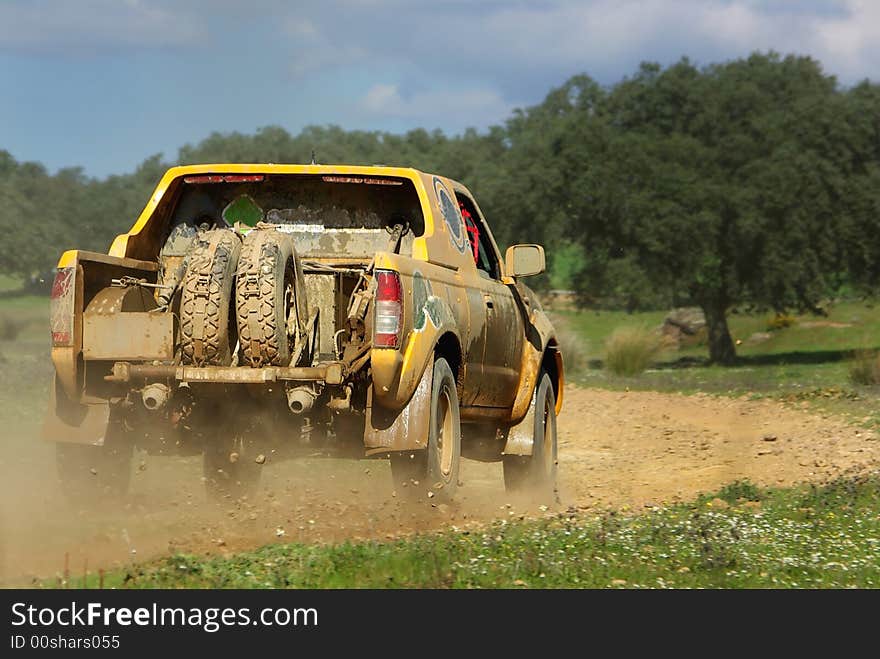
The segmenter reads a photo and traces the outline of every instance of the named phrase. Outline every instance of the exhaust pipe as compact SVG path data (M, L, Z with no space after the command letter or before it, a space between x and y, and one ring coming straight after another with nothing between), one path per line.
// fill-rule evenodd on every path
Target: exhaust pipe
M302 414L311 409L315 401L316 395L315 391L311 387L305 386L299 386L291 389L287 391L288 406L291 412L295 414Z
M170 394L170 390L168 386L162 383L153 383L144 387L142 391L142 398L144 406L151 411L155 411L161 409L167 404Z

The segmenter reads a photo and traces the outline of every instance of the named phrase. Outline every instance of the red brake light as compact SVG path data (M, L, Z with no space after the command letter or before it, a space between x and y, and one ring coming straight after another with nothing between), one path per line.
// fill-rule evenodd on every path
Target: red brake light
M377 270L376 275L377 286L376 291L374 326L374 346L385 348L397 348L400 343L400 333L402 326L402 288L399 274L393 271Z
M263 182L265 177L262 175L237 175L229 174L227 175L197 175L184 177L184 182L188 184L207 184L220 183Z
M75 292L75 267L59 268L54 279L50 295L50 325L53 346L68 346L73 345L73 335Z

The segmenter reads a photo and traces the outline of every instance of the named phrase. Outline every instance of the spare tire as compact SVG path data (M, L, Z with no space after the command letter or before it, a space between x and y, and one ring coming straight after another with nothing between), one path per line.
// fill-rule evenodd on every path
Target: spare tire
M302 275L292 240L289 236L271 229L254 229L244 239L236 280L236 314L240 345L240 358L242 363L255 367L274 366L289 366L297 340L301 339L304 317L307 312Z
M180 340L183 363L197 366L214 365L227 366L231 364L236 338L236 326L231 322L233 283L241 249L241 242L237 234L228 229L215 229L199 235L188 257L188 266L182 282L180 321Z

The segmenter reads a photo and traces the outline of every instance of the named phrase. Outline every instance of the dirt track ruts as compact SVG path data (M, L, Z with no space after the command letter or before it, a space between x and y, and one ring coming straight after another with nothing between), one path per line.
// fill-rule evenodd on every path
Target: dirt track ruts
M490 519L543 514L538 504L513 500L504 493L500 465L464 462L459 500L453 505L438 505L431 501L412 507L393 495L387 462L307 460L268 465L260 492L252 500L215 505L204 500L200 459L140 457L131 495L119 506L96 511L72 509L62 500L55 483L52 447L22 436L0 458L4 481L0 512L0 583L19 583L60 573L67 553L71 572L118 566L172 551L221 554L284 541L325 542L362 538L391 538L417 531L478 524ZM839 419L771 401L648 392L619 392L568 387L559 427L560 507L575 506L587 514L611 508L636 508L686 499L744 477L760 485L786 485L804 481L823 481L843 473L868 471L880 465L880 443L872 433Z

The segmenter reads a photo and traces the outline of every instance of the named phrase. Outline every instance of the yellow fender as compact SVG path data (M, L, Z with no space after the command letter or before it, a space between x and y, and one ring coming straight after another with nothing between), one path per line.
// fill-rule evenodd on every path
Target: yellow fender
M445 300L438 297L427 300L423 324L421 314L415 313L414 329L408 334L408 340L404 350L373 350L373 385L368 392L367 416L364 440L368 455L389 451L424 449L427 445L430 415L430 405L435 351L447 349L448 345L440 345L441 341L460 345L458 330L451 308Z

